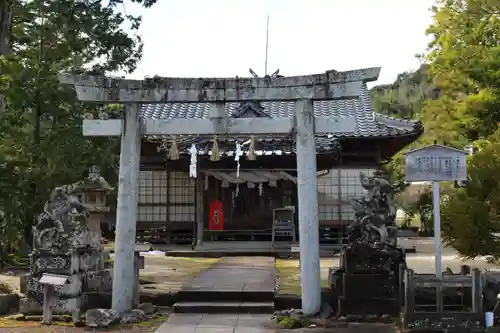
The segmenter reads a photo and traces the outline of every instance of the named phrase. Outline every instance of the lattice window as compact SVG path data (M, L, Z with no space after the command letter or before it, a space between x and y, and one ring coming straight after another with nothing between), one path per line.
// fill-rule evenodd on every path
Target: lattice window
M137 219L141 222L167 222L167 206L168 198L167 196L168 190L167 171L157 170L152 171L148 170L141 170L139 175L138 214Z
M143 222L166 222L167 220L167 206L138 206L138 221Z
M319 212L318 218L320 222L323 221L338 221L339 219L339 205L337 204L329 204L325 205L319 205Z
M196 193L196 183L194 178L191 178L187 172L172 171L169 175L169 187L168 191L169 195L169 222L191 222L195 221L196 213L195 201Z
M169 221L172 222L191 222L195 221L195 207L194 205L182 206L177 206L173 205L175 206L169 206Z
M353 221L355 217L353 208L350 203L350 200L362 197L366 192L363 188L360 181L360 172L362 172L368 176L372 176L376 169L357 168L355 169L340 169L340 183L341 195L340 199L342 203L340 207L341 212L340 216L342 221Z
M363 169L340 169L341 194L342 200L347 201L345 200L350 200L354 198L358 198L362 196L364 192L364 190L361 185L359 175L361 171L367 174L367 170ZM370 171L367 175L371 175Z
M194 178L190 178L188 172L171 172L170 175L169 189L168 190L169 202L172 204L194 204L195 200L195 182Z
M340 217L342 221L354 221L355 217L354 211L351 205L349 204L344 203L340 206L340 210L341 212Z
M167 204L167 188L167 171L140 171L139 180L139 195L138 200L139 204Z
M339 220L339 169L331 169L328 174L324 175L318 177L317 181L318 203L318 217L319 221L334 221Z

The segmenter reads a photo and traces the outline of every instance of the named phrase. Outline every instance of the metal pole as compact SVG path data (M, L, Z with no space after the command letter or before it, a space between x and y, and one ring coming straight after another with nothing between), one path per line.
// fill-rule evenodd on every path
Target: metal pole
M266 39L265 56L265 67L264 76L267 76L268 66L268 51L269 33L269 15L267 16L266 33Z
M439 186L439 182L435 181L433 183L433 199L434 221L434 231L435 259L435 263L436 277L442 278L442 266L441 243L441 237L440 214L440 201Z
M316 161L316 146L314 134L314 122L313 101L309 99L304 100L300 100L296 102L296 144L297 166L298 208L300 253L300 264L302 295L302 309L305 315L314 315L320 311L321 301L320 272L319 239L318 207L317 188Z
M125 118L121 144L117 210L115 238L115 260L113 274L112 308L120 314L132 310L134 296L135 278L135 248L138 190L138 184L140 153L140 139L139 104L125 105Z

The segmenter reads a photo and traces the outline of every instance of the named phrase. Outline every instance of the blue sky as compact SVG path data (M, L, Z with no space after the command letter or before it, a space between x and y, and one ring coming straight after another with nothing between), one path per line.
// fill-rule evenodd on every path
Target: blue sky
M260 75L264 75L266 24L267 15L270 15L268 67L269 74L279 68L282 75L297 75L319 73L332 69L345 70L376 66L382 66L382 72L378 84L392 82L398 73L418 68L420 62L413 56L424 51L429 40L424 31L431 21L430 8L435 0L160 0L148 11L129 4L124 9L129 13L142 12L144 20L140 31L145 43L143 58L132 78L157 75L175 77L222 77L249 76L248 69L252 68Z

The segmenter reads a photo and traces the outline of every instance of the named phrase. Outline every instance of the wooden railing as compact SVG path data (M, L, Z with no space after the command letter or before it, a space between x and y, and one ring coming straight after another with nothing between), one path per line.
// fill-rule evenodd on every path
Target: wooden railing
M404 291L402 324L406 329L410 328L419 329L462 327L469 325L467 328L473 329L478 327L470 327L470 325L484 327L484 315L482 309L482 278L480 270L474 269L471 274L464 275L458 274L444 274L441 279L432 274L415 274L413 270L409 269L404 272ZM424 298L421 291L424 288L435 289L435 303L430 303L420 304L416 302ZM462 298L461 304L448 304L444 301L451 298ZM448 292L452 288L451 297ZM430 311L431 307L435 311Z

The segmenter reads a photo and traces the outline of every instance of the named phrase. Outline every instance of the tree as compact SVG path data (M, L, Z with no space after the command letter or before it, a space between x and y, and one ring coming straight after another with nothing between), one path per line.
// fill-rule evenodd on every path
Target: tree
M0 55L6 54L9 52L12 17L12 7L13 1L5 0L0 3Z
M44 0L14 1L12 19L11 54L0 59L0 89L5 92L6 110L0 116L0 204L2 208L4 234L24 232L25 237L29 239L34 216L40 212L49 191L58 185L80 180L91 165L99 165L105 176L112 182L116 176L117 155L119 146L116 139L101 138L88 140L81 135L81 121L85 113L109 112L111 106L82 104L78 102L73 91L59 84L56 74L63 72L108 74L118 71L132 72L141 56L143 44L137 33L142 18L122 14L118 7L124 1L95 1L77 2L73 0L48 1ZM156 1L135 1L149 7Z
M443 237L446 242L454 247L464 257L471 258L478 256L491 256L496 262L500 257L500 176L500 143L492 143L471 157L468 166L469 180L464 188L455 189L442 204L441 212L443 229Z
M443 91L440 99L428 103L422 110L422 117L431 140L437 139L443 142L442 135L447 143L462 148L464 143L486 138L496 130L500 117L500 3L496 0L440 0L434 9L434 19L427 32L432 38L427 58L430 64L429 69L435 84Z
M9 53L10 47L11 24L12 22L12 1L5 0L0 3L0 56L4 55ZM4 111L4 96L0 92L0 112Z
M373 107L376 112L400 118L407 118L420 119L421 111L425 104L430 100L436 98L439 90L432 83L432 79L429 73L428 65L422 65L419 69L414 72L400 73L393 84L376 86L371 89ZM409 149L419 147L425 140L420 140L394 156L390 162L385 167L386 171L390 174L394 181L398 181L404 178L404 155Z
M491 255L495 261L499 258L498 243L497 238L500 202L497 198L499 193L500 139L498 128L500 116L500 3L495 0L440 0L434 10L434 19L427 32L432 38L427 56L429 63L429 71L435 84L440 90L440 97L426 102L421 111L421 118L426 129L425 139L461 148L471 143L482 150L471 158L468 171L470 179L465 188L455 189L443 197L441 215L443 219L443 234L445 241L453 246L465 257L473 257L479 255Z
M422 226L425 228L425 222L427 217L428 211L428 202L422 199L427 198L426 194L431 191L428 184L416 185L418 184L414 184L409 186L402 192L396 195L396 203L400 209L402 209L407 216L406 225L409 226L412 219L416 216L420 217L420 221L424 222ZM432 198L431 200L431 206L432 204Z
M371 89L374 111L391 116L403 118L418 118L419 114L424 102L434 96L435 92L435 88L429 75L427 65L422 65L419 69L414 72L407 72L399 74L397 78L393 84L376 86Z

